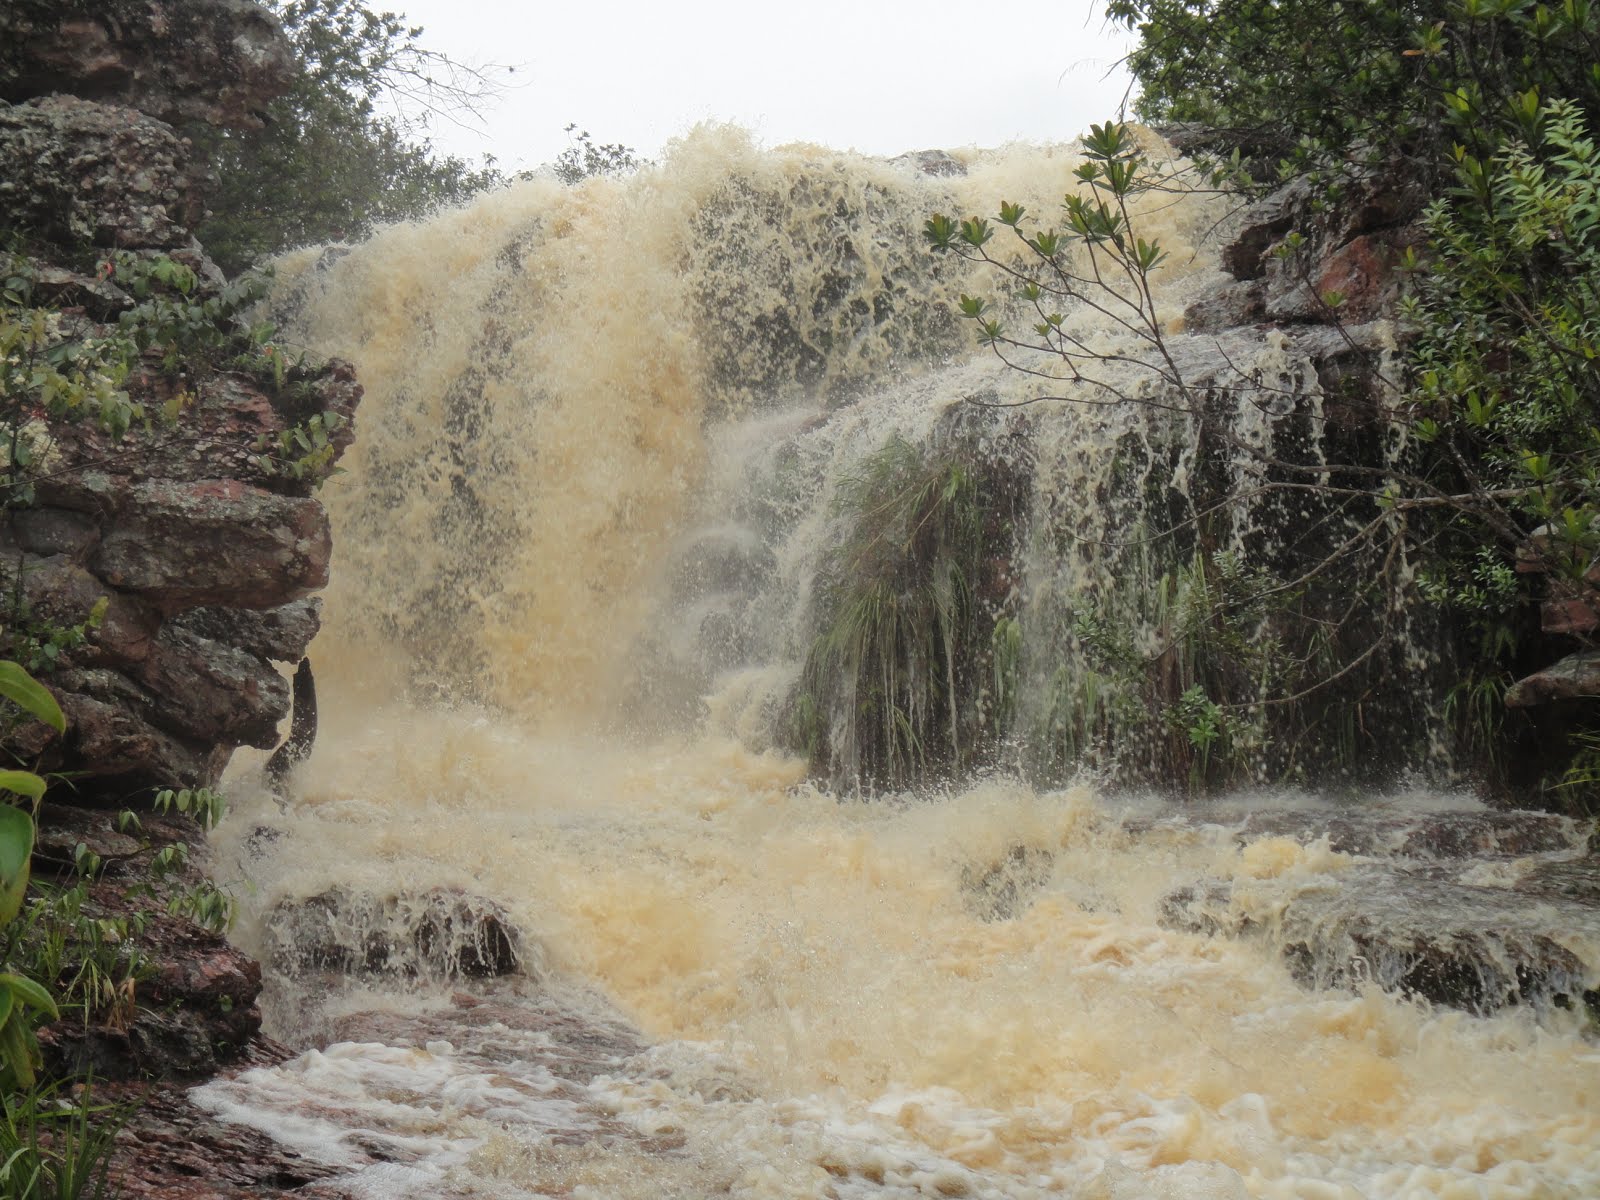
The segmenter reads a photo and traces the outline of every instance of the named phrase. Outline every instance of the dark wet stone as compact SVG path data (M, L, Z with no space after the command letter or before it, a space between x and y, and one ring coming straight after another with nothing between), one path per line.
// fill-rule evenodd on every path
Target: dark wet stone
M1310 988L1351 987L1370 981L1390 991L1481 1014L1520 1004L1549 1009L1581 1006L1600 1014L1600 962L1583 959L1580 948L1600 946L1600 870L1585 862L1556 861L1538 864L1511 886L1485 886L1470 880L1473 867L1459 864L1408 865L1365 862L1287 897L1271 922L1258 922L1234 907L1229 883L1212 879L1172 891L1162 902L1163 924L1209 935L1258 936L1275 941L1295 977Z
M514 974L526 970L521 937L498 904L454 889L383 896L335 888L311 898L280 903L267 918L273 963L289 974L326 971L354 974L381 973L443 977L483 977Z
M1236 840L1242 844L1268 836L1287 837L1305 844L1327 837L1331 849L1348 854L1424 859L1456 859L1482 855L1527 855L1572 849L1580 845L1584 833L1572 819L1556 815L1522 810L1497 811L1479 810L1409 813L1381 808L1340 810L1229 812L1207 813L1203 810L1156 818L1134 818L1123 823L1130 834L1156 828L1180 828L1208 824L1236 827Z
M986 921L1010 920L1026 909L1050 880L1054 869L1054 856L1042 848L1018 845L1013 847L1002 861L984 866L970 864L962 868L961 879L963 907L973 916Z
M170 624L213 641L238 648L265 660L287 663L297 663L320 628L321 598L312 595L274 608L259 610L201 607L189 610L172 619Z
M1551 666L1519 681L1507 690L1504 700L1507 707L1524 708L1558 700L1600 696L1600 650L1586 650L1567 656Z

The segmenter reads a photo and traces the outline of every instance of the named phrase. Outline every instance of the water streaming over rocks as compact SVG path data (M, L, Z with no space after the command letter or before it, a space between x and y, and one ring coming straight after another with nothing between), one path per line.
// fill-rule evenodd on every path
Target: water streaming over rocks
M986 211L1002 196L1047 211L1071 180L1071 149L968 156L965 177L800 148L760 153L735 131L701 130L640 176L563 188L538 180L338 255L306 253L282 272L304 338L355 360L368 391L362 438L329 491L340 557L314 657L323 694L321 736L284 812L239 761L217 853L251 883L237 937L269 961L268 1025L302 1056L197 1090L198 1105L295 1148L328 1170L318 1196L803 1197L1577 1198L1600 1190L1600 1061L1584 1000L1600 982L1600 923L1583 903L1583 831L1556 818L1491 814L1466 797L1426 789L1339 806L1275 789L1203 809L1019 772L1028 757L997 741L982 772L913 791L856 792L860 763L835 755L836 791L811 781L784 728L815 623L815 593L839 542L838 491L887 442L962 444L1012 485L980 591L1039 630L1063 621L1063 602L1119 569L1084 548L1114 527L1118 446L1153 445L1138 412L1055 404L1005 412L963 402L1027 397L1017 374L952 352L951 296L986 286L915 249L917 226L935 208ZM1223 358L1320 398L1313 334L1233 332ZM1173 246L1171 320L1216 274L1200 236L1221 214L1168 203L1147 215ZM1182 482L1191 463L1175 440L1133 470ZM1178 346L1203 372L1211 343Z

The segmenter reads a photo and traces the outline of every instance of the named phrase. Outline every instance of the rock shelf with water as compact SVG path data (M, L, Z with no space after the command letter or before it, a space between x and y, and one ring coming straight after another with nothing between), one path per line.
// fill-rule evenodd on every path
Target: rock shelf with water
M1273 891L1257 882L1202 881L1176 889L1163 899L1164 921L1202 933L1256 938L1279 951L1298 980L1310 988L1377 986L1399 994L1482 1014L1517 1005L1600 1014L1600 859L1584 856L1586 831L1569 819L1528 812L1444 812L1431 815L1356 812L1272 812L1244 814L1230 829L1241 847L1268 838L1288 838L1357 858L1347 871L1298 890ZM1181 830L1184 817L1132 823L1135 828Z

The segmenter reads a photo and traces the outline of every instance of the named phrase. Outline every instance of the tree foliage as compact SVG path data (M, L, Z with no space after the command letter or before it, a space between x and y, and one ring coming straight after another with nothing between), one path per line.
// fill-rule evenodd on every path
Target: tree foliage
M1295 465L1230 442L1230 456L1256 465L1185 524L1199 538L1173 541L1176 552L1199 545L1188 572L1221 579L1223 563L1204 531L1219 513L1276 489L1321 500L1320 527L1348 530L1304 563L1253 563L1245 592L1214 604L1203 588L1195 628L1230 632L1257 599L1297 597L1318 636L1295 652L1296 668L1264 686L1235 640L1209 638L1205 670L1172 672L1172 639L1153 657L1125 661L1099 655L1129 679L1165 680L1165 689L1147 689L1204 760L1253 721L1269 763L1283 722L1259 723L1263 705L1283 711L1320 691L1383 688L1383 644L1404 627L1388 617L1409 605L1442 605L1458 615L1469 664L1442 706L1486 759L1511 759L1500 698L1517 671L1546 664L1560 648L1537 640L1539 602L1549 596L1600 609L1600 210L1600 157L1593 137L1600 93L1600 7L1583 0L1112 0L1107 13L1140 33L1129 61L1143 89L1136 108L1145 119L1203 124L1214 153L1202 164L1205 182L1257 190L1265 180L1308 179L1312 213L1338 209L1351 181L1381 170L1413 181L1431 200L1421 218L1422 244L1396 264L1411 284L1402 308L1401 368L1372 414L1378 436L1340 450L1347 458ZM1203 396L1178 371L1148 291L1163 248L1143 238L1129 201L1142 190L1203 186L1159 173L1120 126L1100 126L1086 138L1081 192L1068 195L1054 227L1002 202L996 222L935 216L924 231L933 249L987 261L1008 279L1034 322L1031 333L1012 332L1004 315L1017 307L961 298L981 342L1012 364L1051 381L1100 383L1067 399L1168 409L1200 443L1219 434ZM1592 714L1565 720L1566 749L1545 747L1553 762L1574 751L1577 773L1546 772L1565 808L1595 809ZM1119 352L1077 339L1069 313L1093 307L1125 333ZM1136 394L1109 386L1113 362L1135 363L1165 386ZM1289 272L1306 265L1301 231L1289 231L1274 252ZM1121 644L1119 631L1098 624L1075 638L1084 653ZM1014 255L994 252L990 240L1008 226L1020 242ZM1338 325L1343 296L1323 293L1321 318ZM1232 676L1258 687L1254 701L1227 684ZM1253 640L1274 626L1247 622Z
M501 179L490 159L477 164L435 152L422 131L428 117L469 118L495 90L488 73L470 69L421 45L423 30L391 12L375 11L359 0L263 0L278 17L294 46L299 68L288 93L269 104L263 129L243 132L202 127L188 131L217 178L209 200L213 213L197 234L223 269L233 272L292 246L363 237L378 224L423 216L442 205L457 203Z
M1524 98L1531 89L1546 100L1564 96L1591 110L1600 90L1600 29L1590 0L1173 0L1108 0L1107 14L1140 35L1128 61L1142 88L1136 109L1146 121L1197 121L1250 153L1281 162L1283 174L1357 160L1388 163L1402 157L1432 177L1448 174L1447 154L1457 142L1482 158L1509 137L1529 136L1532 114Z
M573 135L578 126L570 122L564 130L569 136L570 143L550 166L558 180L571 185L591 177L629 173L644 165L635 150L620 143L596 143L588 130L582 130Z

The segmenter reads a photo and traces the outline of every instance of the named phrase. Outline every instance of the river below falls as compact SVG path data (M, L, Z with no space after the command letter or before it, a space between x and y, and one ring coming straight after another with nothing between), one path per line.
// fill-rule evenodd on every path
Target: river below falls
M484 717L401 711L332 715L289 812L252 787L250 763L235 768L236 808L216 837L218 864L251 880L236 940L269 960L268 1029L304 1054L195 1091L196 1103L337 1169L331 1193L363 1197L1027 1197L1366 1200L1589 1197L1600 1193L1600 1048L1574 1012L1523 1008L1480 1017L1389 994L1370 982L1314 991L1297 982L1269 931L1291 900L1335 891L1385 857L1333 850L1328 838L1237 837L1239 813L1307 809L1311 801L1282 795L1237 798L1230 809L1173 820L1165 801L1102 800L1088 787L1043 793L1002 777L943 794L843 801L805 783L803 763L712 738L628 749L601 739L532 737ZM424 981L272 971L271 914L335 887L378 896L457 888L497 903L521 936L522 973L502 981ZM1174 928L1162 899L1197 881L1223 881L1263 935L1238 938ZM1578 835L1535 853L1480 853L1469 868L1485 886L1505 886L1533 863L1579 857ZM1421 793L1366 803L1392 815L1478 810L1472 800ZM1593 926L1564 933L1585 963L1600 962Z

